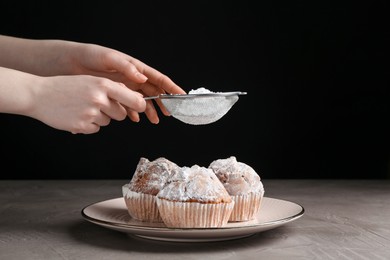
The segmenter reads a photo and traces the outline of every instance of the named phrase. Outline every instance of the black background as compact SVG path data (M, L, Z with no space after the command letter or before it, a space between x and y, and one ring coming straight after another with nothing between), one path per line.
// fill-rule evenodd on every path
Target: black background
M44 4L37 1L1 2L0 33L21 37L41 39L55 38L100 44L128 53L166 74L187 91L203 86L213 91L247 91L248 95L242 96L225 117L210 125L196 126L188 125L170 117L161 117L160 124L152 126L142 114L141 123L134 123L127 119L120 122L114 121L98 133L91 135L74 135L51 128L38 121L21 116L4 114L0 115L1 179L48 179L131 178L141 155L152 160L162 155L182 166L196 164L207 166L213 160L234 155L237 159L250 165L264 178L389 178L389 132L390 128L389 85L389 10L387 1L368 1L360 3L352 1L143 1L51 1Z

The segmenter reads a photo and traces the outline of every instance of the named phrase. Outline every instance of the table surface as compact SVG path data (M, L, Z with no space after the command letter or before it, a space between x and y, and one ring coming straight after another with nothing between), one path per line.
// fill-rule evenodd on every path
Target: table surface
M122 196L121 186L128 180L0 180L0 259L168 259L198 259L208 257L212 259L342 259L390 259L390 180L273 180L263 180L265 196L294 202L304 207L305 213L301 218L276 228L239 239L214 242L191 243L169 242L146 239L102 227L87 221L81 216L81 211L84 207L93 203Z

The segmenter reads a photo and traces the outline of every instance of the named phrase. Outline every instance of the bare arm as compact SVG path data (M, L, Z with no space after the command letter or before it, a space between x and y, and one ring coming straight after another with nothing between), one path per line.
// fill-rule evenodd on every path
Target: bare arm
M111 119L120 120L125 119L127 112L126 108L131 108L132 111L141 112L145 110L145 102L140 94L129 89L123 84L99 77L84 75L43 77L11 69L0 67L0 112L23 115L37 119L54 128L67 131L74 133L83 133L88 134L98 132L101 126L105 126L109 124Z
M63 41L57 40L37 40L25 39L1 35L0 36L0 66L22 71L43 76L49 76L61 74L70 74L70 70L66 71L67 70L64 58L66 54L62 48ZM71 44L70 42L66 44Z
M155 69L132 57L119 51L98 45L59 40L38 40L24 39L0 35L0 66L9 68L0 70L0 92L3 96L1 98L0 112L7 112L25 114L36 118L52 126L74 132L89 132L93 130L76 130L85 128L80 123L91 124L98 112L92 112L92 118L86 119L81 116L87 107L93 107L109 118L102 119L101 115L98 126L106 125L111 118L121 120L124 110L133 122L139 122L139 113L143 111L152 123L159 123L159 118L151 100L146 102L142 97L167 93L181 94L185 92L168 77ZM49 107L59 101L66 105L66 98L72 98L78 101L79 110L73 111L64 107L63 113L69 116L79 114L79 118L73 118L75 125L65 125L57 120L48 110L40 106L31 108L31 105L39 101ZM160 102L160 108L164 114L169 115ZM85 94L84 99L78 98L81 94ZM43 98L44 101L49 100L48 104L37 97Z

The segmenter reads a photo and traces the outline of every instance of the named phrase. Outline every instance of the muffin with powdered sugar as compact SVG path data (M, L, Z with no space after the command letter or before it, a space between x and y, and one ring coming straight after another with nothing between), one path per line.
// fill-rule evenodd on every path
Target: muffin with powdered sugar
M209 166L214 172L232 198L235 202L234 208L230 216L229 221L246 221L254 219L258 215L264 194L264 187L259 175L252 167L242 162L238 162L235 156L224 159L219 159L212 162Z
M141 157L132 178L129 183L122 186L122 193L130 216L135 219L148 222L162 222L156 203L156 196L160 190L164 187L169 177L180 170L179 166L171 161L163 157L160 157L152 161L146 158Z
M196 165L190 167L182 167L180 171L176 172L170 176L165 186L157 195L156 200L161 217L167 227L178 228L207 228L222 227L226 225L230 216L234 203L226 190L211 169Z

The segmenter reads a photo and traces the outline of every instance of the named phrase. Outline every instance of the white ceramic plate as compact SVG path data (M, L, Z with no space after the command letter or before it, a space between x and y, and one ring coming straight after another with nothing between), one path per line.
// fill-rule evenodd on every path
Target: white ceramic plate
M304 208L297 204L289 201L272 198L264 197L262 203L260 211L256 219L244 222L229 222L226 226L219 228L191 228L185 229L168 228L162 223L156 223L142 222L131 218L128 212L123 198L121 197L95 203L85 207L81 212L82 216L88 221L101 226L111 229L150 239L181 242L196 242L217 241L235 239L250 236L256 233L272 229L288 223L301 217L304 213Z

